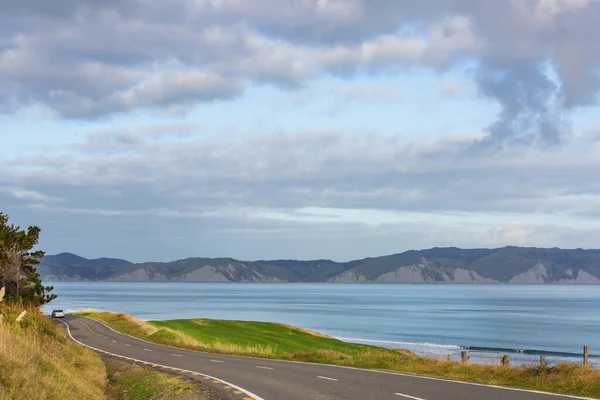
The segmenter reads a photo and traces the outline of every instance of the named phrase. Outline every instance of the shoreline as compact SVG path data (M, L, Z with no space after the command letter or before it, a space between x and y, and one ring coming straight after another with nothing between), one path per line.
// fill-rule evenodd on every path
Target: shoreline
M413 353L421 357L437 360L446 360L459 361L461 357L461 352L466 350L471 364L488 365L501 365L502 356L510 355L512 365L519 366L539 365L540 355L544 355L546 365L553 366L564 362L577 364L582 362L584 353L575 353L534 349L520 349L497 347L467 346L419 342L355 338L341 337L327 334L302 327L271 321L231 320L222 320L232 322L273 324L305 332L315 336L335 339L347 343L367 345L379 348ZM115 313L105 310L80 309L82 310L67 310L67 312L77 316L87 313ZM589 364L600 368L600 354L589 354ZM204 320L211 321L211 319L200 318L162 320L161 321L139 320L146 323L157 322L166 322L180 320ZM130 316L129 314L121 313Z
M124 313L86 311L77 314L83 317L89 317L119 333L138 338L150 343L212 354L328 365L414 375L435 379L443 379L480 384L581 396L600 396L600 388L593 383L600 381L600 369L573 363L563 363L553 366L544 364L540 366L507 364L502 365L476 364L467 359L466 362L421 357L408 351L345 342L313 332L275 323L201 319L189 319L154 321L140 321Z
M471 362L486 365L500 364L502 355L510 355L513 365L528 365L539 364L539 356L543 354L547 365L556 365L563 362L577 363L583 361L583 353L576 353L537 349L520 349L497 347L465 346L430 343L407 342L397 341L340 337L334 336L337 339L353 343L357 343L373 345L393 349L397 348L396 345L402 345L402 349L413 352L421 356L439 359L445 359L449 356L454 360L460 360L461 351L467 351ZM591 365L600 366L600 354L589 354L589 361Z

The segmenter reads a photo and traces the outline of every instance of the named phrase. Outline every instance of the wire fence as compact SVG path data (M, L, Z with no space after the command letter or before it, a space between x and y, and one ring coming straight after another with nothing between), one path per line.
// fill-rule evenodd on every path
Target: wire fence
M499 351L475 350L454 350L447 353L420 350L412 351L423 357L432 358L443 360L460 361L462 360L461 352L466 352L466 359L468 363L491 365L501 365L503 356L507 355L510 356L510 364L518 366L539 366L542 362L548 366L552 366L564 362L583 364L584 356L582 352L579 356L575 352L571 355L567 356L540 353L534 354L511 352L504 353ZM593 367L600 368L600 355L594 354L588 356L587 365Z

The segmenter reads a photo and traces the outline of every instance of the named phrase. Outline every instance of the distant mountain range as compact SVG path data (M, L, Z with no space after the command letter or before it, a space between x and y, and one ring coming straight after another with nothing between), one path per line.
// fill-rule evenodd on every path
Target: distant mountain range
M544 248L527 248L510 246L496 249L435 248L424 250L414 250L392 255L345 262L336 262L329 260L299 261L295 260L279 260L246 262L228 258L191 258L165 263L151 262L135 264L121 259L104 258L91 260L68 253L45 256L37 269L45 281L130 281L139 282L158 281L181 282L364 282L387 283L470 283L559 284L600 284L600 250Z

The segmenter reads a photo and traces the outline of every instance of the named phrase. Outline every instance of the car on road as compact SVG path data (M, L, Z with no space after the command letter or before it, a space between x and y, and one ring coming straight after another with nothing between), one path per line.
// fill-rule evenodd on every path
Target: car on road
M54 318L64 318L65 316L65 314L63 310L57 309L55 310L53 310L51 315L53 319Z

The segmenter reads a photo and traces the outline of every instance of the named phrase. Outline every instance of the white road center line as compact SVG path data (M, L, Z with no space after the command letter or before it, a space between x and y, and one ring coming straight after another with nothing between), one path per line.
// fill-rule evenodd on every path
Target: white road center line
M395 395L410 399L417 400L426 400L424 399L407 395L400 393L395 393Z
M131 347L131 345L129 344L125 344L125 346Z
M338 379L322 376L317 376L317 378L328 380L334 381L338 381Z
M273 368L261 366L256 366L256 368L264 369L268 370L272 370Z
M217 360L210 360L211 362L222 363L223 363L223 361Z
M111 341L114 343L116 343L116 341L114 340Z
M145 351L151 352L153 350L147 349L142 349Z
M172 354L172 356L183 357L183 355L179 354Z

